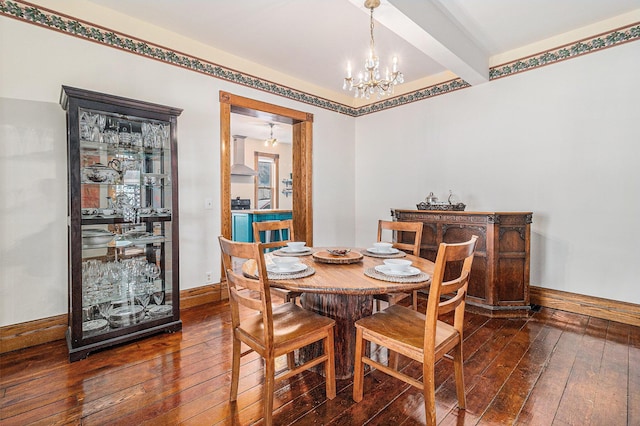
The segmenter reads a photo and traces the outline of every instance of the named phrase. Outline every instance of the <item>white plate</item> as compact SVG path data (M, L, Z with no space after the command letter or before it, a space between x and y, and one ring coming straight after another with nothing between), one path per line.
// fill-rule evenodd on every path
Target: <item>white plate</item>
M139 305L134 305L130 306L124 306L114 309L111 314L109 318L109 322L111 326L115 328L133 325L138 323L144 318L145 314L144 308Z
M413 276L417 275L421 273L420 269L413 267L409 267L403 271L395 271L390 268L386 265L379 265L375 266L375 270L386 275L400 277L406 277Z
M297 263L288 268L284 269L283 269L274 264L267 264L266 268L268 272L279 273L285 273L283 274L291 273L295 273L303 271L308 268L305 264Z
M309 247L305 247L299 250L295 250L289 247L283 247L283 248L279 250L284 253L302 253L307 252L311 250Z
M156 242L163 241L164 237L165 236L159 235L153 235L149 236L144 236L130 240L134 244L144 244Z
M103 319L97 319L95 320L87 321L82 324L82 328L84 333L91 332L100 331L108 328L108 324L107 320Z
M113 309L111 313L110 318L118 320L129 317L135 316L140 314L144 309L141 305L132 305L130 306L124 306Z
M168 315L172 313L172 306L170 305L154 305L156 306L151 306L148 310L150 316L155 317L159 317Z
M399 250L395 248L391 248L388 250L380 250L374 247L370 247L372 248L368 248L367 251L376 254L381 254L379 255L388 254L395 254L399 252Z
M117 240L108 244L108 247L114 247L114 246L118 248L131 246L133 244L131 241L125 240Z

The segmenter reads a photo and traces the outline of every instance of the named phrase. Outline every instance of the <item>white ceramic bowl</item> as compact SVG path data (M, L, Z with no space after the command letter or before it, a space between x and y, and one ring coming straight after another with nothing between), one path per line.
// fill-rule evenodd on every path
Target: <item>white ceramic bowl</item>
M114 209L102 209L102 214L107 216L112 215L115 213Z
M288 242L287 245L290 250L298 252L299 251L303 251L305 247L306 242Z
M385 259L384 264L390 269L395 272L402 272L406 270L407 270L412 263L412 261L403 259Z
M379 252L390 252L393 245L392 243L382 242L378 242L374 243L374 248Z
M288 270L293 268L293 266L299 262L299 259L296 257L274 256L273 255L272 259L274 263L279 269L284 270Z

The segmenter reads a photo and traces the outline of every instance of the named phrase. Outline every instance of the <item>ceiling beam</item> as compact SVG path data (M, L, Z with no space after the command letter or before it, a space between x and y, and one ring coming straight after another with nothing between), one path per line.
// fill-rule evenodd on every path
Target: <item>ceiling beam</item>
M471 37L467 35L449 15L437 4L437 0L383 0L380 7L376 10L374 16L377 21L403 38L421 51L471 85L481 84L489 81L489 56ZM363 10L363 0L348 0L362 8Z

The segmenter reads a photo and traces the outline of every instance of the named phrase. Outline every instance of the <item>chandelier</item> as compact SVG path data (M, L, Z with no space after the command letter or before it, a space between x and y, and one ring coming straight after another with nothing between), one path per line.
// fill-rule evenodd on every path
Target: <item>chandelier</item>
M395 85L403 83L404 79L403 74L398 69L398 64L397 57L393 56L392 70L386 69L385 78L381 78L379 68L379 59L375 53L374 44L374 26L373 13L374 9L380 5L380 0L365 0L364 6L370 9L370 46L369 55L365 62L365 71L358 74L358 82L354 82L352 75L351 64L347 64L347 75L344 80L343 89L345 90L354 91L354 96L369 99L372 94L376 93L378 98L387 95L393 94Z
M270 128L271 128L270 132L270 136L269 139L265 140L265 141L264 145L267 146L272 146L272 147L277 145L277 139L273 137L273 128L274 124L273 123L269 123Z

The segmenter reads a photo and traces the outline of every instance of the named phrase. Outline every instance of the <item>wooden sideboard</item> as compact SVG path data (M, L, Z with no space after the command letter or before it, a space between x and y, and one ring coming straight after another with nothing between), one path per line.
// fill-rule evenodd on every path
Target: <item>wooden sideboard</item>
M467 298L467 307L471 311L496 317L525 317L530 309L529 288L530 260L530 226L532 219L532 212L481 212L414 210L391 209L391 214L395 221L412 222L424 222L421 247L421 256L434 262L440 242L452 243L466 241L476 234L479 238L472 268ZM395 237L401 241L404 237L400 234Z

